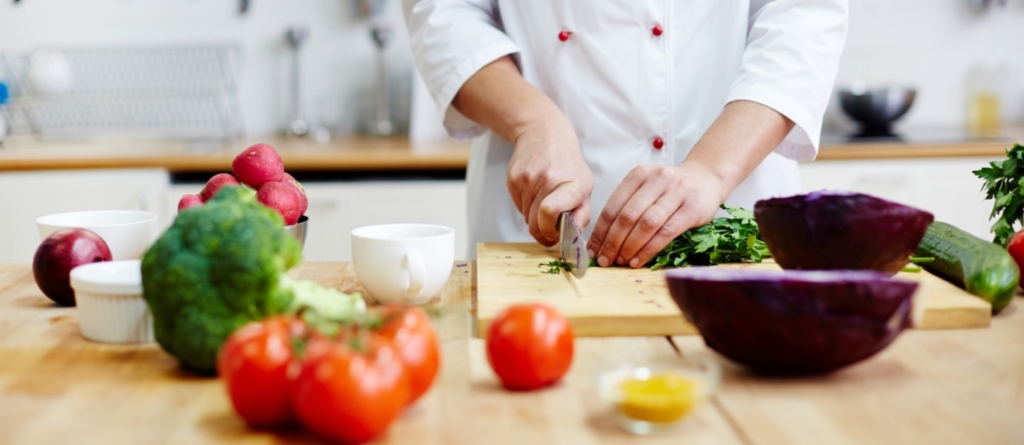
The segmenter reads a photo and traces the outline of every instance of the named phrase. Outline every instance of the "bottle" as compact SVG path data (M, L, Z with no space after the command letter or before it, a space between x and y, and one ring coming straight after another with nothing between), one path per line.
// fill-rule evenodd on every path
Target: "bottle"
M978 66L969 72L966 91L967 97L967 118L966 125L969 132L973 134L985 136L998 135L1000 131L1001 117L1001 99L1006 71L1005 66Z

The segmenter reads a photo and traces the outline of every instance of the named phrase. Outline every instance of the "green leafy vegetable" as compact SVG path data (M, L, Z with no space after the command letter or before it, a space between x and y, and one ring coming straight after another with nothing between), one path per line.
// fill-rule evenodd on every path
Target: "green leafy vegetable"
M743 208L721 205L732 217L718 217L708 224L688 230L675 239L647 264L654 270L669 267L680 267L690 265L712 265L724 263L751 262L759 262L770 256L768 249L761 236L751 211Z
M538 267L547 269L542 270L543 273L554 274L556 275L561 273L562 270L569 270L569 265L560 260L554 260L546 263L540 263Z
M720 207L727 211L731 217L718 217L708 224L688 230L676 238L647 264L652 270L693 265L712 265L726 263L751 262L759 262L771 256L761 236L752 211L742 208L723 205ZM562 270L569 270L568 265L558 259L537 265L544 273L560 274ZM596 259L590 258L590 266L598 267Z
M1014 224L1019 223L1024 224L1024 190L1020 181L1024 174L1024 146L1016 144L1011 148L1006 149L1007 159L1000 161L994 161L987 167L972 172L986 182L981 189L986 192L986 199L994 199L993 209L989 218L998 218L990 229L995 235L993 242L1006 246L1010 237L1014 232Z

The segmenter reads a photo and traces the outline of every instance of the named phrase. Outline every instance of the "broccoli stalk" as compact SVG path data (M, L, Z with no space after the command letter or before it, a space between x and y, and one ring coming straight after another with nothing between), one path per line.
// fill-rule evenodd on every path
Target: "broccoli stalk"
M319 317L335 321L348 322L357 321L366 312L366 305L360 293L344 294L334 289L323 287L310 281L296 280L286 275L281 278L281 288L286 289L292 293L294 298L287 312L292 313L298 313L306 309L313 309Z
M307 306L332 316L345 317L362 312L366 307L359 295L350 295L287 277L284 273L300 261L301 245L283 230L283 220L279 214L259 203L251 190L233 186L221 189L214 198L204 205L182 211L171 226L147 252L142 261L143 294L152 314L156 340L169 353L177 357L185 367L203 374L213 374L216 370L216 357L220 347L229 335L244 324Z

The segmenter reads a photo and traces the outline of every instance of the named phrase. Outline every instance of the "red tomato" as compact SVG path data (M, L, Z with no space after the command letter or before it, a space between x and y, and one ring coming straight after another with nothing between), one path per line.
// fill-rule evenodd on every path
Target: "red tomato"
M290 423L292 416L290 401L290 383L288 369L294 358L291 342L293 338L301 336L305 330L305 323L291 316L276 316L263 321L250 323L237 330L226 341L219 351L218 362L218 373L224 379L234 410L250 425L256 427L273 427Z
M1009 253L1014 259L1021 270L1024 270L1024 230L1023 230L1016 233L1010 238L1007 249Z
M358 349L354 348L351 341L332 341L320 338L311 340L306 349L305 359L293 387L293 408L301 423L316 434L324 438L349 443L360 443L368 441L382 433L403 410L409 399L408 377L398 351L390 341L373 333L358 340Z
M412 404L430 388L437 374L440 362L437 336L425 311L417 307L388 307L383 310L384 325L378 330L378 334L393 341L406 368L409 376L410 390L410 399L408 403Z
M492 368L506 388L513 390L531 390L549 385L557 381L564 375L571 365L573 356L573 336L571 327L567 320L553 308L540 304L525 304L510 307L498 315L489 326L487 340L487 358Z

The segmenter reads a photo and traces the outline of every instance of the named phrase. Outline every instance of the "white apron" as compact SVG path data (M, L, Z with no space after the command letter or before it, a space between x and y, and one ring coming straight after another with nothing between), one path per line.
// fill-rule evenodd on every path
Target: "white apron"
M405 12L417 68L439 107L450 135L461 138L475 137L468 170L470 246L486 241L533 241L506 188L507 167L514 146L461 115L450 103L466 80L485 65L505 55L513 55L525 80L538 88L559 106L576 132L585 159L594 174L595 184L591 200L594 221L615 188L633 167L642 164L679 164L729 101L746 100L761 103L785 115L796 124L789 136L732 193L727 203L750 208L758 199L800 192L796 161L813 159L817 151L822 117L830 97L847 31L847 0L404 0ZM474 247L467 257L476 258Z

